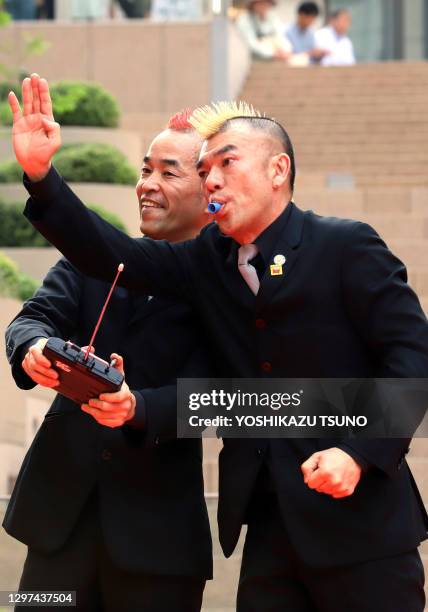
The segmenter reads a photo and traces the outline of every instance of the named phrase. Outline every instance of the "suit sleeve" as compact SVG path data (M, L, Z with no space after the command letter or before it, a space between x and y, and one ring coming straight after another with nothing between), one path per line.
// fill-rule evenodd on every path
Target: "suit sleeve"
M366 224L357 223L346 239L342 254L342 267L341 276L343 296L346 310L353 324L364 341L375 361L378 379L407 379L428 378L428 324L417 297L407 283L407 272L402 262L392 254L373 228ZM344 440L344 451L348 447L369 464L377 467L390 475L394 474L402 467L411 437L375 439L352 438ZM414 416L410 413L410 422L414 418L414 428L417 427L422 412L417 408ZM414 409L414 405L408 405L409 411Z
M136 414L133 420L128 423L127 427L144 431L143 445L149 448L169 440L177 438L177 385L175 380L173 384L167 385L157 388L148 388L133 392L136 398ZM213 372L206 351L201 345L194 349L178 372L178 378L191 378L210 377Z
M25 302L21 310L6 329L6 347L7 357L12 369L12 374L18 387L25 389L33 388L36 384L23 370L21 364L24 351L40 338L59 337L67 340L72 336L78 322L79 312L79 304L82 288L82 276L67 260L61 259L50 270L44 280L42 285L33 297Z
M123 262L125 266L124 272L120 275L118 283L127 288L154 295L164 295L185 298L191 294L190 287L192 283L192 255L194 255L196 241L192 240L172 245L166 241L156 241L148 238L138 239L131 238L102 219L84 205L52 167L46 178L36 184L24 179L24 183L31 196L27 203L24 213L37 230L42 234L54 245L84 274L110 282L119 263Z

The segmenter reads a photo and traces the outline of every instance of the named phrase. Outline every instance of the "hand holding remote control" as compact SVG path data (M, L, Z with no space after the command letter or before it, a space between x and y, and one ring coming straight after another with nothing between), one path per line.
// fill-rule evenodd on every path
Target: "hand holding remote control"
M93 417L99 424L110 427L119 427L123 425L134 416L136 401L135 397L131 392L125 380L124 379L122 386L119 391L112 393L102 393L99 398L90 399L88 404L83 404L82 409ZM114 367L124 376L123 357L113 352L111 359L116 361Z
M29 348L22 362L22 367L26 373L35 383L48 388L53 388L59 385L58 372L51 367L51 363L42 352L48 340L47 338L40 338L36 343Z

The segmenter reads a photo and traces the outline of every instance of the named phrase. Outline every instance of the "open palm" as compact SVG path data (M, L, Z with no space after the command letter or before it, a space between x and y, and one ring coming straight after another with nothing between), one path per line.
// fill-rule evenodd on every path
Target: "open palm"
M36 73L29 78L24 79L22 87L23 111L14 92L9 93L9 101L13 116L13 128L12 133L14 150L17 160L31 180L41 180L48 172L52 157L61 145L60 126L54 121L48 83L45 79L41 79Z

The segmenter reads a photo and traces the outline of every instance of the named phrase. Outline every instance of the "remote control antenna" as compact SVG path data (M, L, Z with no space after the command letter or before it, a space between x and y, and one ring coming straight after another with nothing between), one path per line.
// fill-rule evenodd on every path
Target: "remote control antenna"
M95 337L97 333L105 312L113 291L117 282L118 278L120 274L124 268L124 264L120 263L118 267L117 273L109 292L97 322L85 354L84 357L85 362L88 358L92 344L93 344Z

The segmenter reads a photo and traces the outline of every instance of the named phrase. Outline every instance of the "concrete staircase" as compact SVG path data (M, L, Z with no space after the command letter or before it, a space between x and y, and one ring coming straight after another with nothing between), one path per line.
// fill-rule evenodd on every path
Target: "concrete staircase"
M279 63L258 63L254 65L241 96L285 125L296 147L298 167L305 172L348 172L353 174L357 185L428 185L426 166L428 159L428 62L404 63L390 63L361 65L349 68L285 68Z

